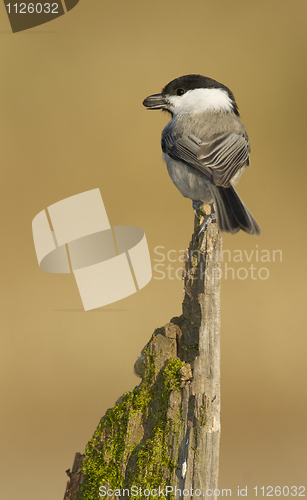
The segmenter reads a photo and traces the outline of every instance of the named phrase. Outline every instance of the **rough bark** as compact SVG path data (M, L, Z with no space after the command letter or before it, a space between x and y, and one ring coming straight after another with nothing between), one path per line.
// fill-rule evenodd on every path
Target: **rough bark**
M218 497L214 493L218 485L220 426L220 266L222 246L222 238L214 221L207 224L206 229L198 236L199 226L210 211L208 205L196 216L194 230L184 264L184 297L181 316L174 318L162 328L156 329L135 364L135 372L143 379L132 393L125 393L102 419L92 439L88 444L84 455L77 454L72 471L67 471L70 478L67 484L64 500L98 500L108 487L114 494L105 498L127 498L133 486L138 489L138 495L133 498L159 498L190 499L201 492L202 498L213 500ZM156 497L147 492L160 487ZM99 487L104 485L105 489L99 491Z

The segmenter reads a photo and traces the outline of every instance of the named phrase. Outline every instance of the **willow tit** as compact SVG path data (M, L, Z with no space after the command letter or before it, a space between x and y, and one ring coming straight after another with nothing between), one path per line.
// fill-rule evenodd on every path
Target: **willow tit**
M250 234L260 234L260 229L257 223L239 197L234 188L249 162L250 145L248 137L240 118L238 108L233 93L225 86L210 78L193 74L180 77L167 84L160 94L151 95L142 102L147 109L161 109L170 113L173 117L163 130L161 143L165 162L171 179L183 196L192 199L194 211L201 204L215 203L219 230L234 233L241 229Z

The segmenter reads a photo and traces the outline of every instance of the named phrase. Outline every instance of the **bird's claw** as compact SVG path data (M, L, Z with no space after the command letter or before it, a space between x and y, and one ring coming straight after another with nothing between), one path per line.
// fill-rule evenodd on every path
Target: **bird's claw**
M195 200L197 201L193 201L193 203L192 203L195 216L197 216L197 211L202 204L203 206L203 202L199 200Z
M206 228L208 224L212 222L217 220L217 216L216 212L212 213L211 213L201 226L199 230L198 235L200 235Z

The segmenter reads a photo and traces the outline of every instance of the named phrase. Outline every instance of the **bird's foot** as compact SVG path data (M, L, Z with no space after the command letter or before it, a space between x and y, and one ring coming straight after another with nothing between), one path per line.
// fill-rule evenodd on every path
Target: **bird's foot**
M217 220L217 216L216 212L214 212L210 214L201 226L199 230L198 235L200 235L206 228L208 224Z
M192 203L195 216L197 216L197 211L202 204L203 206L203 202L199 200L195 200L197 201L193 201L193 203Z
M198 230L198 235L200 235L206 228L208 224L217 220L217 216L216 211L214 211L214 203L208 204L204 204L204 202L196 199L193 203L193 208L196 219L195 220L196 225L194 230Z

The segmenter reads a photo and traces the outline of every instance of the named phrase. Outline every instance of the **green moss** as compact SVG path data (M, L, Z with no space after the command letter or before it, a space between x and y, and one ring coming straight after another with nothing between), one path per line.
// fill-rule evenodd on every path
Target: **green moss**
M205 407L203 406L201 406L200 409L200 425L202 426L207 425L207 411Z
M172 391L179 391L181 383L180 370L184 363L178 358L170 358L164 369L158 374L155 365L155 356L149 353L148 347L145 354L146 358L146 369L144 378L141 384L130 393L125 393L121 402L108 411L101 420L92 438L87 445L82 470L85 477L78 496L78 500L99 500L99 486L104 485L112 489L130 488L133 486L144 489L162 488L169 484L173 472L176 467L176 460L172 460L171 436L178 436L182 423L181 410L171 419L167 417L169 398ZM137 439L130 439L134 429L133 422L142 420L144 424L149 418L153 419L152 432L146 441L141 432ZM144 498L137 495L133 498ZM127 463L126 473L123 472ZM160 496L161 500L167 497Z
M198 344L194 344L196 345L188 345L184 346L184 350L189 351L193 351L197 352L199 351L199 347Z
M202 207L199 207L197 210L197 216L196 214L197 220L197 227L199 227L201 223L201 220L206 216L206 212L204 211Z
M200 458L199 454L196 448L192 447L191 448L195 453L200 463L202 463L201 459Z

